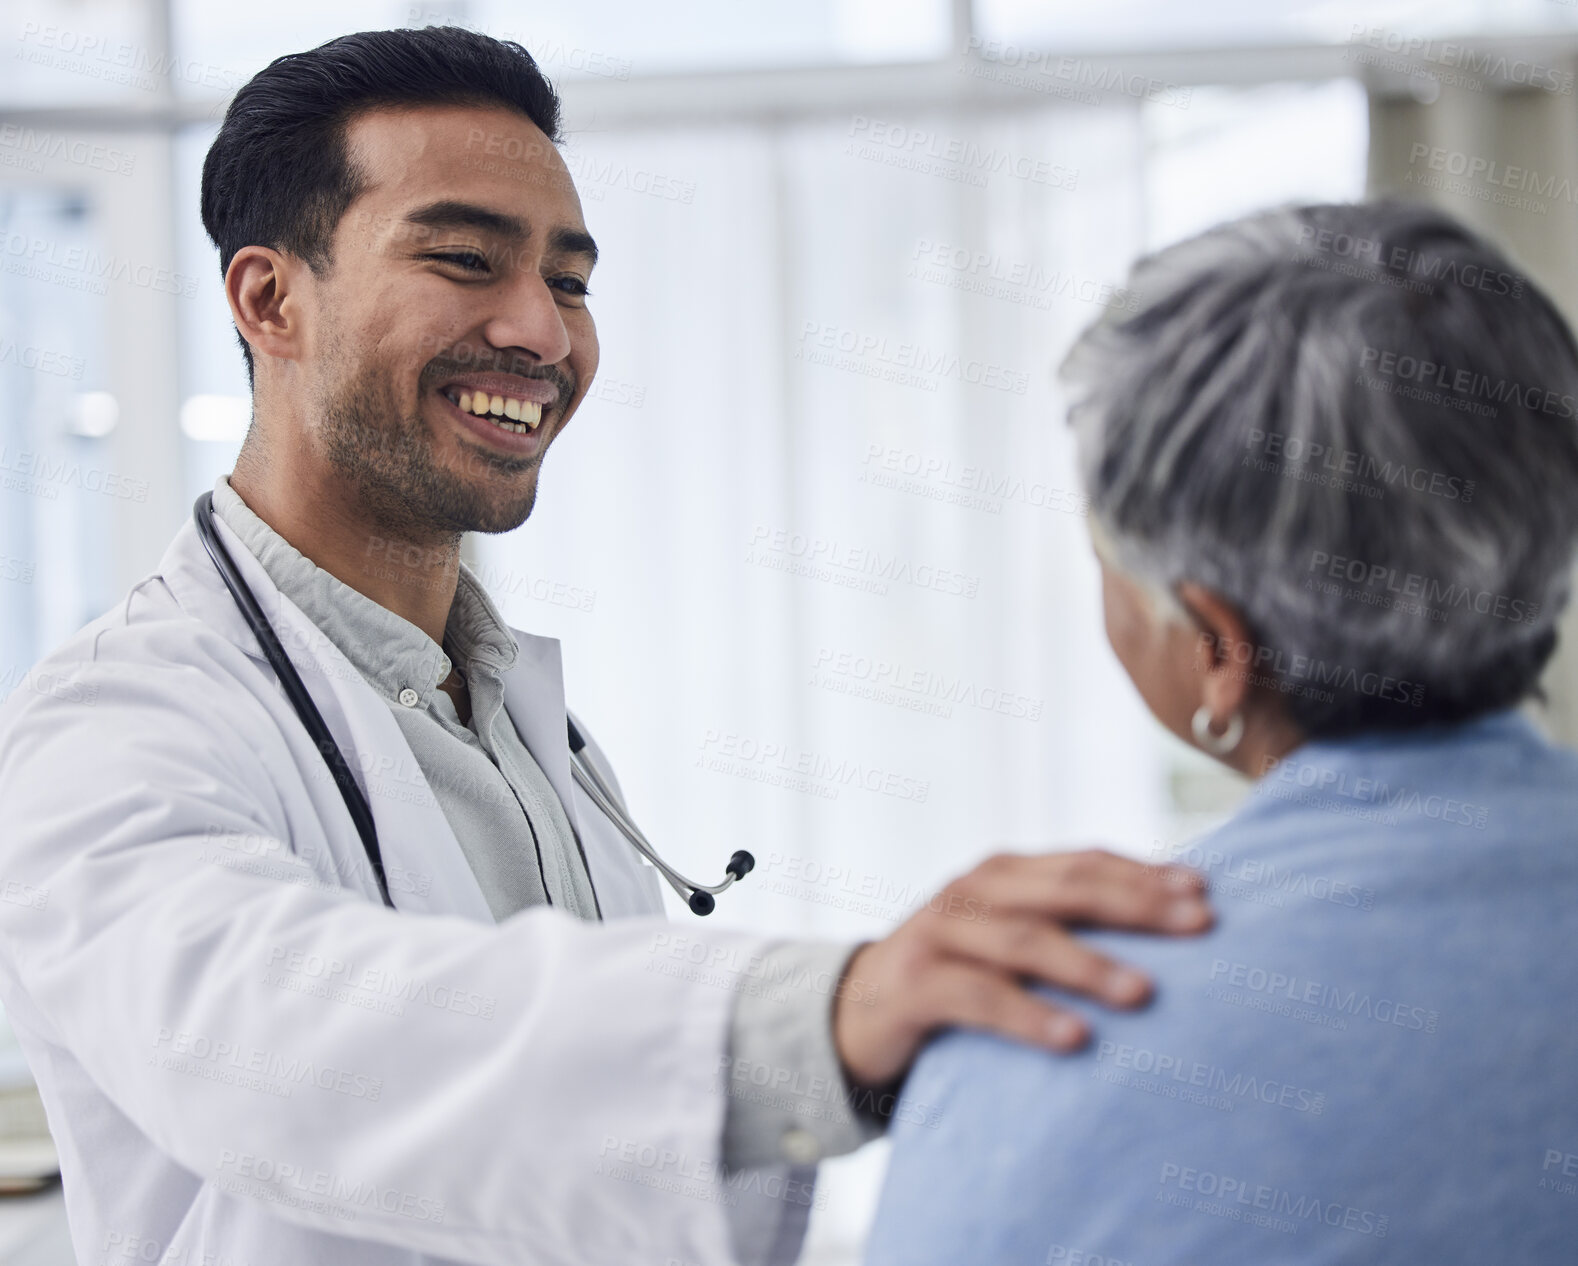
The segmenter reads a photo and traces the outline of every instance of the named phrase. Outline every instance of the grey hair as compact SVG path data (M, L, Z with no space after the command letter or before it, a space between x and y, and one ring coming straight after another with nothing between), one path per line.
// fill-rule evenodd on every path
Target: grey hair
M1233 604L1252 631L1255 681L1280 693L1294 722L1312 736L1462 719L1514 704L1532 692L1556 642L1556 620L1568 594L1578 520L1578 349L1552 302L1495 249L1447 215L1420 204L1380 203L1280 208L1219 227L1139 261L1128 283L1138 307L1109 311L1077 340L1063 365L1090 509L1125 572L1168 592L1191 580Z

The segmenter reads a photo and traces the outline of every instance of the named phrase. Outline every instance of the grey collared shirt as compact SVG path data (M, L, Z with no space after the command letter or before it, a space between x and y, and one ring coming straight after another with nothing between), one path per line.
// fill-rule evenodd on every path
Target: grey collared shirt
M496 922L532 905L551 904L587 920L600 918L582 849L557 794L515 729L503 702L503 679L519 653L515 638L474 574L463 563L441 646L422 630L312 563L256 515L220 475L212 491L215 511L258 559L274 584L328 637L386 702L474 873ZM852 947L818 942L787 942L764 955L761 976L781 987L738 994L729 1043L723 1161L732 1170L785 1162L804 1163L851 1150L883 1131L886 1122L848 1089L832 1045L830 1020L833 995ZM457 666L467 683L472 717L463 725L448 694L438 687Z
M586 920L599 917L586 865L569 820L549 781L516 732L503 705L503 675L515 662L519 646L475 576L463 565L441 646L416 626L315 565L263 522L221 476L213 490L214 509L237 534L276 584L331 641L386 702L473 871L496 921L531 905L551 904ZM469 724L462 724L449 695L439 687L457 664L467 685L471 711ZM370 573L380 565L375 555L366 562Z

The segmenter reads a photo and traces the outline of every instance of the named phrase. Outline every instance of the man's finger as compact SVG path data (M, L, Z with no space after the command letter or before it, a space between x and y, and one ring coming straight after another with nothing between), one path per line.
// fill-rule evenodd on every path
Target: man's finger
M986 921L938 920L932 931L935 945L954 958L974 961L1003 974L1025 976L1092 997L1113 1007L1139 1006L1151 997L1151 982L1143 973L1126 966L1093 949L1052 922L1029 915L1013 915Z
M1061 922L1170 933L1192 933L1205 930L1214 921L1204 898L1204 878L1184 868L1152 866L1100 850L1034 855L999 854L948 886L967 899L989 906L988 919L1004 914L1030 913Z
M943 1023L991 1031L1033 1046L1064 1052L1079 1050L1089 1039L1089 1029L1083 1020L1072 1012L1043 1001L1006 976L960 964L939 965L927 980Z

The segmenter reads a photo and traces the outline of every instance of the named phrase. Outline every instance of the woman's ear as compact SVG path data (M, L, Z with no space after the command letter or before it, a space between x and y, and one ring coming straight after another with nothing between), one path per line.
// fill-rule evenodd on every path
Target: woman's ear
M1234 715L1242 711L1251 689L1250 674L1257 653L1247 625L1234 607L1212 591L1191 582L1181 582L1176 590L1178 598L1197 622L1200 632L1197 642L1195 668L1202 676L1202 700L1219 729Z

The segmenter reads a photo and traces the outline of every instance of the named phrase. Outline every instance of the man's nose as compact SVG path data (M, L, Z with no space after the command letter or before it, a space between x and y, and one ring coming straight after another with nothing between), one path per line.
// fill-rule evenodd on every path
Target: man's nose
M484 327L484 337L489 345L498 348L521 348L534 354L542 364L556 364L570 353L571 343L554 292L540 276L528 274L520 277L505 295L500 310Z

